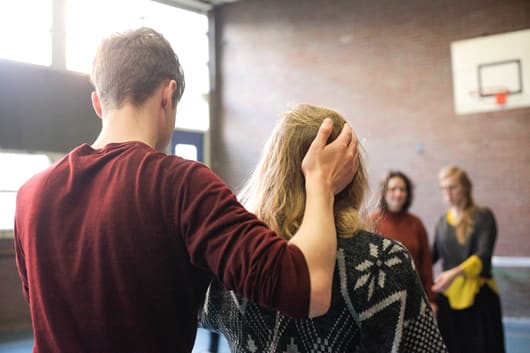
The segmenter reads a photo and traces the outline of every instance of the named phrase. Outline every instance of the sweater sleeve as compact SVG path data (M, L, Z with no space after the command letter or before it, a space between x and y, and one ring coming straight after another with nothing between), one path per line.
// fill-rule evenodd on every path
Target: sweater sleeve
M406 324L396 329L397 334L401 336L401 343L397 352L406 353L416 353L425 352L427 346L429 352L446 353L448 352L440 332L436 324L430 305L420 298L420 303L415 303L407 300L407 308L403 311L411 313L411 316L406 320ZM416 279L411 274L406 282L407 294L407 298L422 297L418 292L420 288L417 278Z
M223 319L230 317L231 313L230 301L231 302L230 294L217 280L213 280L210 284L208 288L203 306L199 313L198 322L199 327L208 329L220 332L224 334L226 325L226 323ZM230 319L228 323L232 322Z
M384 282L374 284L374 296L379 296L371 299L366 303L357 306L363 309L360 313L362 331L361 338L363 351L372 352L386 352L419 353L425 351L425 347L429 347L429 351L436 352L446 352L445 346L433 318L432 312L418 275L414 269L412 259L406 249L396 244L391 244L383 254L379 254L378 258L384 266L375 273L377 278L384 278ZM368 308L363 308L368 304Z
M475 255L473 255L469 257L459 266L461 266L464 272L467 277L478 277L481 272L483 267L482 262L482 261L479 256Z
M478 274L490 274L491 270L491 259L493 255L497 234L497 227L495 219L492 212L489 209L485 208L480 210L476 217L474 227L474 232L473 236L476 237L476 245L473 250L471 256L476 255L480 260L482 265Z
M182 183L176 199L178 200L174 217L186 246L192 265L210 270L226 288L262 306L275 308L289 316L304 318L308 316L310 295L310 281L308 269L304 256L300 249L288 243L280 238L253 215L245 210L227 186L206 166L195 163L180 177L186 179L189 183Z

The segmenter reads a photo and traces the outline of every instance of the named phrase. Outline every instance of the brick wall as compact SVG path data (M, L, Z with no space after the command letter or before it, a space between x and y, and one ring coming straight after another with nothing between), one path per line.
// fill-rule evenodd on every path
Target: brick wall
M530 242L523 241L530 226L530 108L491 113L457 116L453 109L450 49L451 41L530 28L530 2L523 0L489 1L479 0L409 1L293 0L243 0L217 10L217 56L218 73L214 105L219 108L212 125L212 166L234 189L240 185L257 161L263 144L280 113L295 103L304 102L332 107L344 114L365 142L372 190L376 192L378 183L389 168L398 168L409 174L416 184L416 198L411 210L422 218L431 236L435 223L445 207L439 195L436 174L441 167L449 163L455 163L465 168L473 179L476 202L493 208L500 226L496 256L530 256Z

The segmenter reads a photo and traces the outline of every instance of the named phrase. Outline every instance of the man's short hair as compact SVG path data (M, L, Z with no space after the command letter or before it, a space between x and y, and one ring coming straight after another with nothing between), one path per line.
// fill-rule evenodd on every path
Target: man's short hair
M103 106L109 109L118 109L126 103L131 103L136 106L140 106L150 97L164 80L175 80L177 85L172 98L173 107L177 104L183 94L185 86L184 73L177 56L169 43L161 34L150 28L143 27L138 29L112 35L103 40L98 48L94 59L91 80L94 86Z

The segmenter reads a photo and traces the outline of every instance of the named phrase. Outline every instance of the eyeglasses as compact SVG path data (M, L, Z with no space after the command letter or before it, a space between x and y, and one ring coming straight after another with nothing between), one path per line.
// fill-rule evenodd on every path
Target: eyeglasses
M440 186L440 191L449 191L451 192L459 188L461 186L457 185L450 185L446 186Z

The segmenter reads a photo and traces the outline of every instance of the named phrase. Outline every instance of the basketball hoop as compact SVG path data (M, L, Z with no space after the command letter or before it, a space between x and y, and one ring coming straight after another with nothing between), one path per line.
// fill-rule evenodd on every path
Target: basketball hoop
M495 93L495 100L497 105L505 105L507 102L507 98L508 92L507 90L503 90Z

